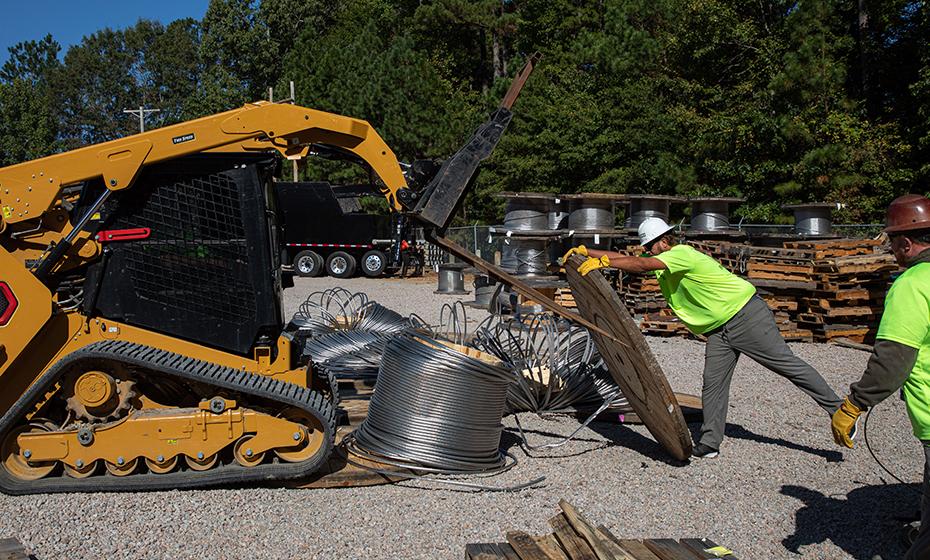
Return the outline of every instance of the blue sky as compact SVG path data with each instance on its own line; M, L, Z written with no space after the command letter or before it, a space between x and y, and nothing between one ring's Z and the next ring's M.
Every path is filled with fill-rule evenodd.
M184 17L202 18L210 0L164 0L142 1L66 0L0 0L2 15L0 19L0 65L8 59L8 48L23 41L40 39L49 33L62 45L62 56L69 46L79 43L83 37L105 27L120 29L134 25L140 18L157 20L166 23Z

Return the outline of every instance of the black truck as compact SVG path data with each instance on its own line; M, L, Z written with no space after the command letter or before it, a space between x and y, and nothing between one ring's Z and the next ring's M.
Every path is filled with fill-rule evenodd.
M396 227L406 228L403 223L398 224L401 215L383 215L368 213L363 210L361 198L374 195L370 186L334 185L327 182L276 182L275 186L283 233L281 257L283 265L292 267L294 274L305 277L314 277L326 274L339 278L347 278L359 273L369 277L377 277L417 258L404 230L398 237ZM394 253L394 241L401 238L401 251ZM394 254L399 254L402 258L395 262ZM422 269L422 263L414 262L418 267Z

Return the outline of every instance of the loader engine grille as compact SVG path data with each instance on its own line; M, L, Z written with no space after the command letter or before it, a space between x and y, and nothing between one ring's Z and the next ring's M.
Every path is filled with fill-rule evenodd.
M138 297L150 300L182 314L192 314L234 321L250 319L254 314L254 293L247 266L249 262L238 187L231 178L223 174L183 176L178 181L157 186L140 208L120 218L118 228L151 228L150 239L120 246L126 267Z

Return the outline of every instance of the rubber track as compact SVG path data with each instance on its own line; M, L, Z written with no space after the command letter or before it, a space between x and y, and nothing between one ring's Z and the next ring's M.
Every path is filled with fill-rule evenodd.
M336 415L334 405L319 392L262 375L198 360L174 353L125 341L97 342L70 354L51 367L0 419L0 434L5 434L22 419L36 400L57 381L68 365L86 359L114 360L187 381L193 381L302 409L314 416L324 427L325 442L316 459L299 463L271 463L248 468L236 464L220 465L207 471L177 471L165 474L141 473L123 477L97 475L84 479L75 479L64 475L32 481L23 481L13 477L0 465L0 490L7 494L20 495L37 493L166 490L294 479L312 474L322 466L330 456L334 444Z

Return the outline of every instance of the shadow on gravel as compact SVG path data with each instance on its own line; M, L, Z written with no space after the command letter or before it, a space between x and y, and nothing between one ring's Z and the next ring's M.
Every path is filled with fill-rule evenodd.
M589 428L605 437L613 444L631 449L655 461L664 463L671 466L679 467L686 466L688 462L677 461L673 458L654 440L637 432L622 424L593 421L589 426Z
M546 450L530 451L528 455L535 458L564 458L580 456L598 450L613 446L613 443L581 437L574 437L571 442L598 444L587 449L570 453L559 453L560 447ZM529 439L529 445L539 446L562 441L568 435L540 430L524 429L524 433ZM520 448L522 441L516 428L506 428L502 433L500 448L509 452L513 447Z
M750 431L740 425L727 423L725 429L725 436L740 439L748 440L766 444L776 445L790 449L803 452L822 457L828 462L840 462L844 459L842 453L839 451L816 448L782 439L758 434Z
M801 486L789 485L781 486L781 494L797 499L805 504L795 513L795 533L783 539L782 544L788 551L804 555L801 547L830 541L857 560L869 560L878 553L886 560L902 557L906 550L903 541L903 523L897 519L907 517L919 508L918 500L919 484L891 484L868 486L855 489L845 496L828 496L818 491Z

